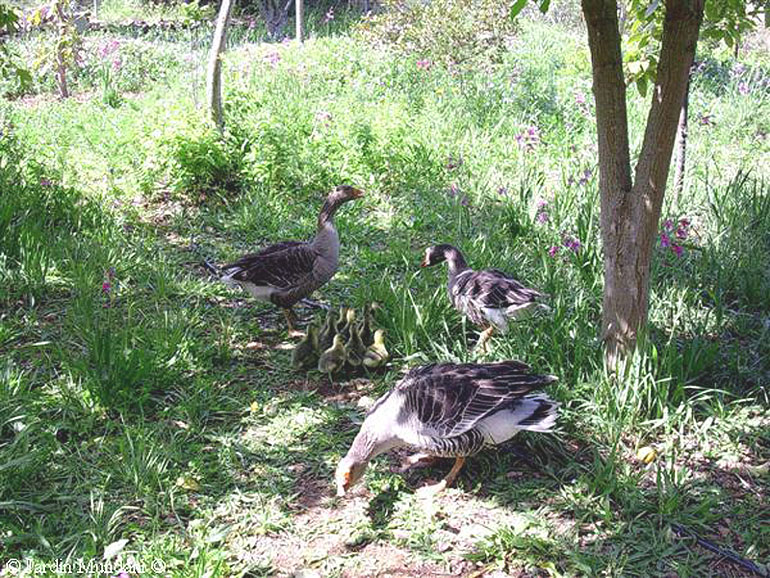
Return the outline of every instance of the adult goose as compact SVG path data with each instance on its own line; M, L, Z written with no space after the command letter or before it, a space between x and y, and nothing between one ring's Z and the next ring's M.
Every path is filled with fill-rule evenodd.
M362 196L363 192L351 186L343 185L336 187L328 196L318 216L316 236L309 241L283 241L265 248L258 252L245 255L235 262L223 267L221 278L227 285L242 287L258 300L268 301L283 309L291 336L302 335L294 329L296 320L292 307L299 301L307 297L331 279L337 271L340 246L339 236L333 222L334 215L342 204Z
M441 363L414 368L389 392L384 395L373 405L345 457L339 462L335 476L338 496L343 496L362 476L370 460L385 451L404 446L411 447L428 456L457 458L454 465L442 482L427 488L427 493L440 491L452 483L467 457L475 454L485 447L497 445L511 438L520 430L548 432L555 423L558 405L543 393L530 393L557 380L555 376L534 374L526 364L516 361L504 361L499 363L476 364Z
M446 261L448 265L448 292L450 300L455 308L466 316L475 324L483 329L476 347L483 350L495 329L503 332L508 329L508 319L516 319L538 307L549 309L539 301L545 296L536 290L529 288L500 270L490 269L475 271L469 268L460 250L451 245L442 244L427 248L421 266L426 267L436 265Z

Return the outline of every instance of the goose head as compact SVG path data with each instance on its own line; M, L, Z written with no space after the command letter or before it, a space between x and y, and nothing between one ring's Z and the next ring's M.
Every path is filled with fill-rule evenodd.
M360 460L353 456L347 455L338 464L335 474L335 478L337 490L337 496L341 497L345 496L352 486L356 484L364 474L368 465L368 461Z
M448 260L450 267L457 267L461 268L466 266L465 261L459 249L449 244L442 244L429 247L425 250L424 257L420 267L428 267L437 265Z

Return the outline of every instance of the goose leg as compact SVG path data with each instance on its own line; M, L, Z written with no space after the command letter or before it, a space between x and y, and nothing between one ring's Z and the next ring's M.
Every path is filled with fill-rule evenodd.
M304 333L296 329L295 325L297 321L297 317L291 308L284 308L283 312L287 322L288 330L288 335L291 337L304 337Z
M482 352L487 352L487 343L491 337L495 329L494 326L491 326L485 330L481 333L478 342L474 348Z
M439 493L451 485L457 476L465 461L465 457L457 457L455 463L450 471L441 481L436 484L422 487L418 491L419 494L423 496L431 496Z

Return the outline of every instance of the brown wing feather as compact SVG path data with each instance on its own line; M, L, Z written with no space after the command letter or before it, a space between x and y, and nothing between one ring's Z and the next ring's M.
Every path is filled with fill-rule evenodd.
M265 248L259 252L243 256L237 261L223 268L223 273L240 282L251 283L257 286L268 286L283 289L289 289L305 282L312 273L317 254L308 243L296 242L284 242Z

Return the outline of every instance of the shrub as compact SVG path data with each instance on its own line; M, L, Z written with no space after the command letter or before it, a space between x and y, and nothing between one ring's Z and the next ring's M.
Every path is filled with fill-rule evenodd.
M384 0L384 9L381 13L364 21L360 29L367 40L373 43L380 43L399 52L451 66L473 67L491 62L499 62L507 44L516 32L516 25L510 17L510 2L500 2L496 0L448 0L444 2L425 2L410 0Z

